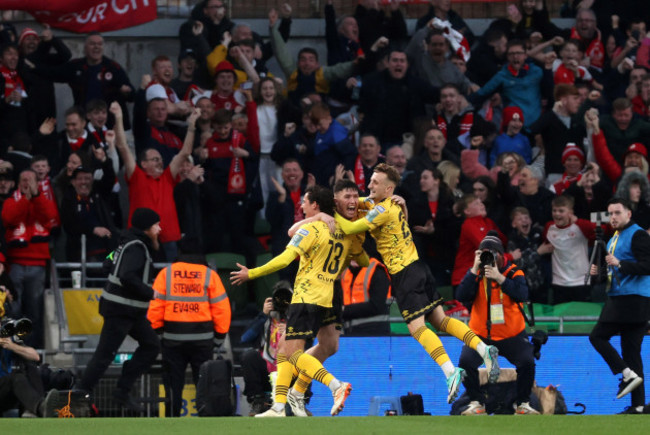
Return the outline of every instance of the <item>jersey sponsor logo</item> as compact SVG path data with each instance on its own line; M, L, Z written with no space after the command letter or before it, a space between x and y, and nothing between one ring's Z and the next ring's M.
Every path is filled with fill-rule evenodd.
M298 230L297 233L303 236L305 236L309 235L309 231L305 229L302 229L302 228Z
M293 237L290 242L290 245L293 246L298 247L303 239L304 237L298 233L296 233Z
M378 205L373 208L373 209L369 211L366 217L366 218L369 222L373 222L376 217L381 213L386 212L385 208L379 205Z

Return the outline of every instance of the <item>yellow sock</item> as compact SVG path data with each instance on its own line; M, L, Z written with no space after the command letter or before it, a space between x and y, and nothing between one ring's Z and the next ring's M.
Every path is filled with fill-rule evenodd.
M274 403L286 403L288 391L292 378L292 365L284 354L278 353L276 361L277 363L277 375L275 391Z
M293 386L293 388L296 392L304 394L307 390L309 386L312 381L312 378L307 375L304 371L301 371L296 381Z
M323 366L320 361L312 356L301 351L296 351L289 359L291 363L295 365L302 374L303 372L310 378L322 383L327 386L334 378Z
M475 333L471 331L467 325L457 319L446 316L443 320L439 328L440 332L445 332L459 339L472 349L477 350L477 347L482 341Z
M445 363L451 361L443 346L441 341L436 334L425 326L421 326L412 336L423 346L425 350L438 365L442 367Z

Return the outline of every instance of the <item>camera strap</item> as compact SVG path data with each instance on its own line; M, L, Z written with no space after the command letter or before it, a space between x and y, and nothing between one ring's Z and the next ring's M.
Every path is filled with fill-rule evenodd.
M517 303L517 305L524 318L525 322L531 327L535 327L535 321L533 305L530 301L528 301L521 303ZM514 265L508 269L505 274L506 278L513 279L516 272L522 269ZM530 315L530 317L528 317L523 306L525 304L528 308Z

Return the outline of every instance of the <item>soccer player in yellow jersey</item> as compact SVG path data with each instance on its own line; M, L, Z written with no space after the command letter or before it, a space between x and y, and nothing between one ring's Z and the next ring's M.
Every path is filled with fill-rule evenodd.
M318 343L306 352L318 359L322 363L337 352L342 326L342 307L343 303L341 291L337 292L335 287L332 305L332 315L328 316L321 324L321 328L318 332ZM335 212L350 220L356 220L358 216L359 188L354 181L345 178L336 182L334 188ZM287 401L291 407L294 416L305 417L309 415L305 407L305 393L312 379L303 371L293 375L299 377L287 394ZM368 265L369 260L363 249L363 243L365 239L365 233L346 236L351 242L348 258L354 258L363 267ZM304 225L304 220L293 225L289 231L290 235L294 234L300 226ZM339 271L343 271L347 265L346 263Z
M391 200L395 187L400 183L400 175L391 165L380 164L375 168L369 184L370 196L360 200L360 209L368 211L364 217L352 222L337 214L336 221L347 235L368 231L376 241L377 248L391 276L392 293L397 302L410 333L418 341L441 368L447 378L448 396L448 404L455 400L464 375L464 370L454 367L441 342L435 333L426 327L425 318L439 331L448 333L460 339L482 356L488 369L490 382L496 382L499 372L497 359L499 351L493 346L486 346L463 322L446 316L441 306L443 300L435 289L434 280L428 268L419 259L403 209ZM322 213L316 216L331 224L332 218Z
M272 408L256 417L285 417L285 403L293 371L291 365L295 366L298 372L304 371L308 376L328 386L333 393L334 403L331 410L331 415L336 415L341 411L351 391L351 384L338 380L323 367L319 360L304 352L306 340L315 337L322 322L332 315L333 283L346 262L351 240L337 226L332 233L327 224L318 221L302 225L291 240L285 251L264 265L250 270L239 263L240 270L231 272L231 282L238 284L280 270L292 262L296 256L300 256L300 263L295 282L293 297L287 313L287 323L284 340L280 342L277 357L278 376L276 383L275 401ZM333 213L333 198L330 190L317 186L313 186L307 189L303 200L302 209L306 217L311 217L320 212Z

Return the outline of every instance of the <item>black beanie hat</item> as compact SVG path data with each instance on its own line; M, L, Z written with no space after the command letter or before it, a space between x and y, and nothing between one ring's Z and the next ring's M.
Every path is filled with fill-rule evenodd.
M479 246L479 250L487 249L502 254L504 253L503 245L499 237L497 232L493 230L487 232L486 237L482 240Z
M160 218L158 214L154 211L148 208L139 208L134 211L131 220L132 226L143 231L146 230L156 223L160 222Z

